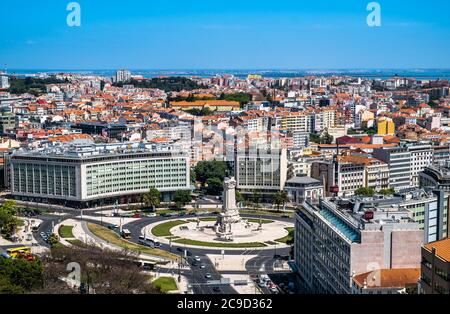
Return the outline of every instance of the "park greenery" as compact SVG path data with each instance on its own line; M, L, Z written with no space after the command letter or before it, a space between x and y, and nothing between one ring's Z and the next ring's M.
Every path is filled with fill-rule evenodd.
M219 99L221 100L234 101L239 102L241 106L242 106L252 101L252 96L251 94L243 93L238 93L224 94L224 93L220 95Z
M137 254L146 254L160 257L173 260L177 260L178 256L165 251L164 250L152 248L140 245L127 241L122 238L116 233L106 228L96 224L88 223L88 227L89 231L99 238L123 249L131 252Z
M25 78L14 77L10 77L10 87L8 91L13 94L23 94L28 93L36 96L46 92L46 86L49 84L60 84L67 83L67 81L58 79L54 77L44 78L25 77Z
M176 284L175 280L171 277L159 277L159 278L154 281L153 280L153 285L162 293L166 293L170 291L174 291L178 290L177 284Z
M228 174L228 169L227 165L224 161L212 160L210 161L200 161L194 169L195 176L196 180L200 183L202 189L206 191L209 195L220 195L223 190L223 183L224 179Z
M15 232L19 222L16 217L17 213L17 209L15 205L15 201L11 200L6 200L0 208L0 231L1 235L7 239L11 239L12 236Z
M154 78L146 80L138 80L132 79L128 81L115 83L113 85L118 87L122 87L125 85L132 85L137 88L149 88L158 89L162 90L166 92L179 92L184 90L189 91L196 89L203 89L207 87L198 83L188 78L184 77L162 77L160 78Z
M155 208L155 207L159 205L161 201L161 195L160 191L155 188L151 188L148 192L142 195L142 201L147 208L151 207L153 211Z
M280 191L276 193L273 198L273 203L277 206L277 210L280 211L280 206L284 206L289 200L288 194L284 191Z
M355 195L358 196L362 196L371 197L375 195L375 190L371 188L362 187L355 190Z
M9 259L0 257L0 294L21 294L28 293L34 290L42 288L44 278L43 275L43 266L40 260L30 261L21 258L15 259Z
M58 233L61 238L74 238L73 231L73 226L67 226L63 225L59 228Z
M173 200L175 203L177 209L182 209L184 206L192 201L192 196L190 191L186 190L178 190L174 193L173 198Z
M311 133L310 136L310 141L315 143L318 144L332 144L334 139L333 136L327 133L322 134L322 135Z

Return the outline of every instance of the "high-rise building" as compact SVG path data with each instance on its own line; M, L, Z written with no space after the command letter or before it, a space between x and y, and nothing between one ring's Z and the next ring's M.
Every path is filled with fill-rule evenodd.
M11 193L14 198L22 200L41 202L51 202L76 207L90 207L101 204L139 202L141 194L146 192L151 188L156 188L162 193L164 198L168 199L173 192L179 190L190 190L189 157L184 153L170 146L139 143L128 143L109 144L99 145L66 145L53 147L48 149L27 151L16 151L8 159L11 182Z
M4 75L3 76L1 72L0 75L0 89L6 89L10 88L10 85L8 76Z
M377 148L373 150L373 157L378 159L388 164L390 173L389 178L389 184L390 188L399 189L407 188L411 187L411 152L405 147L384 147L382 148Z
M407 144L406 146L411 155L411 185L417 187L419 186L419 174L426 168L424 167L430 166L433 162L433 155L434 151L430 145L420 144L413 144L411 145Z
M114 78L114 82L117 83L126 82L130 80L131 78L131 72L128 70L120 69L122 70L117 70Z
M235 168L237 183L237 188L244 194L251 194L256 192L263 194L268 194L283 190L287 179L287 153L286 149L275 149L273 150L260 150L256 152L238 152L236 155Z
M322 199L318 206L306 202L296 214L294 251L296 267L306 293L333 294L347 294L352 293L352 278L359 274L384 269L418 268L420 264L420 248L423 243L423 231L419 229L418 224L412 220L408 211L400 210L394 211L375 208L360 211L342 208L327 199Z

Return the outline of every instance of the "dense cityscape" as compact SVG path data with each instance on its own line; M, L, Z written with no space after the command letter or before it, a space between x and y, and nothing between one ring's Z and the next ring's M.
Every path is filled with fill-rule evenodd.
M145 75L138 71L118 69L111 76L71 71L0 72L0 178L1 192L0 223L0 293L81 293L274 294L450 294L450 242L448 235L450 195L450 81L434 76L419 78L389 72L389 76L340 73L290 75L276 70L233 73L214 72L179 75ZM67 263L75 262L72 274L66 271Z

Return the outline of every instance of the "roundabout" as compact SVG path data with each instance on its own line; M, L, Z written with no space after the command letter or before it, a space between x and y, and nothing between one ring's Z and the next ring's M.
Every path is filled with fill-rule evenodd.
M161 243L176 246L193 247L199 249L204 248L206 249L217 248L224 250L243 249L253 248L254 249L267 249L289 247L282 239L286 238L293 227L292 223L274 219L248 218L242 218L237 210L235 202L235 180L232 178L224 180L224 200L222 212L215 217L204 218L196 217L189 219L175 219L162 222L156 222L146 226L141 229L141 234L148 238L156 240Z

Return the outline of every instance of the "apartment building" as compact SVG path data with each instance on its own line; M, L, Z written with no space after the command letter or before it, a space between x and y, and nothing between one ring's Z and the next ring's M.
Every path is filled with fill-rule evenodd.
M422 247L421 256L422 254L420 287L420 292L426 294L450 294L450 239L449 238L434 242L429 243Z
M141 143L120 143L118 144L92 145L64 145L41 150L23 151L15 151L8 159L10 174L11 193L14 198L27 201L56 203L76 207L89 207L100 204L124 203L140 201L140 194L147 192L151 188L156 188L162 193L164 198L168 199L173 192L179 190L190 190L189 158L186 154L173 148Z
M338 156L337 162L327 161L316 161L312 163L311 170L311 177L325 182L328 192L332 186L339 186L338 196L353 196L356 190L363 187L371 188L377 191L389 188L389 168L387 164L377 159L361 156Z
M362 211L355 211L350 208L341 207L327 199L322 199L318 206L306 202L296 214L294 255L298 273L302 280L303 287L308 293L323 294L352 294L352 279L357 275L372 271L384 269L395 269L418 268L420 264L420 248L423 243L423 231L419 230L418 225L410 217L409 213L404 211L389 211L388 216L383 209L373 208Z

